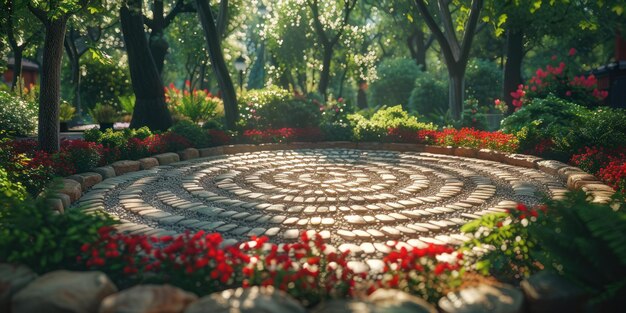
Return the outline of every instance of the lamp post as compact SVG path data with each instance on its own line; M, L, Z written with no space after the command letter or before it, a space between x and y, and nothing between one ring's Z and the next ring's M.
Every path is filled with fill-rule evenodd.
M246 67L246 63L245 58L241 55L236 59L234 64L236 69L239 73L239 77L240 91L241 93L243 90L243 71L244 71Z

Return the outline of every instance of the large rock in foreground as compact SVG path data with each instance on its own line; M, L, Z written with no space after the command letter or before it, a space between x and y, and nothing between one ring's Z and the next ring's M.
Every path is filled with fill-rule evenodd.
M0 264L0 312L11 312L11 299L13 295L23 288L37 277L37 274L35 273L27 267L20 265L4 264Z
M139 285L106 297L102 302L100 308L99 313L126 313L130 312L137 313L181 313L189 304L197 299L196 295L175 287L168 285Z
M305 309L294 299L285 293L270 287L255 287L257 286L245 289L241 288L235 289L231 289L209 295L202 298L198 301L191 304L185 311L185 313L231 313L235 312L240 313L304 313Z
M117 288L104 273L95 271L89 272L73 272L64 270L51 272L42 276L35 280L15 295L12 301L12 313L32 313L36 312L55 313L90 313L97 312L101 302L104 298L116 292Z

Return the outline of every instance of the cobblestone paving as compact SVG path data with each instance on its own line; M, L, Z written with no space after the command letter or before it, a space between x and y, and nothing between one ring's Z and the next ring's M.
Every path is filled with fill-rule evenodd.
M175 234L188 230L202 230L222 233L231 243L255 235L265 235L279 243L294 241L303 231L315 230L339 250L349 249L355 258L354 266L375 269L381 265L380 256L389 250L390 244L420 247L428 243L459 244L468 239L459 232L460 225L487 213L504 211L520 202L530 205L538 203L544 195L556 197L568 190L557 178L536 170L483 160L435 154L333 149L311 150L304 149L238 154L193 160L124 175L107 180L93 187L77 204L91 211L104 210L124 222L119 228L123 231L153 235Z

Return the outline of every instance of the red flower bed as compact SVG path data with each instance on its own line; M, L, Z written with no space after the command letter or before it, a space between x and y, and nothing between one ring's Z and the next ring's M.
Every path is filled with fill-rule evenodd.
M394 250L384 257L385 268L378 281L366 280L368 273L355 273L348 265L350 251L341 253L326 245L321 236L312 232L304 232L297 243L276 245L269 242L267 237L254 237L249 241L222 248L223 240L220 234L208 234L201 231L194 234L188 233L177 236L152 237L117 233L110 227L99 229L99 240L84 244L77 259L78 264L89 268L102 270L115 279L142 281L147 277L163 282L168 282L192 291L206 293L231 287L270 286L283 290L308 303L314 303L326 298L352 296L359 287L371 292L380 287L410 289L426 296L440 293L444 285L448 285L453 272L458 271L462 257L449 247L431 245L421 248ZM437 261L446 256L447 260Z
M586 171L595 175L617 191L626 192L626 147L610 150L600 147L585 147L581 153L573 155L570 161L570 163Z
M244 131L242 135L242 141L249 143L278 143L298 141L319 141L324 138L320 128L282 128L280 129L269 129L263 130L253 129Z

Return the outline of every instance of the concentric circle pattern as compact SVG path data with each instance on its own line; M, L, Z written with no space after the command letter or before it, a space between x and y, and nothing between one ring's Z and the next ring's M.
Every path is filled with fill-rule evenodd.
M428 243L458 244L467 239L459 231L460 225L490 212L500 212L519 203L537 204L544 195L557 196L567 191L565 186L556 178L537 170L477 159L424 153L409 153L336 149L308 150L304 149L227 155L182 162L112 178L96 186L77 203L91 210L104 210L122 220L121 230L133 233L168 234L199 230L221 233L232 241L245 239L252 235L265 235L279 243L293 241L304 231L315 230L339 250L349 249L356 257L374 266L381 254L389 250L389 240L397 245L422 246Z

